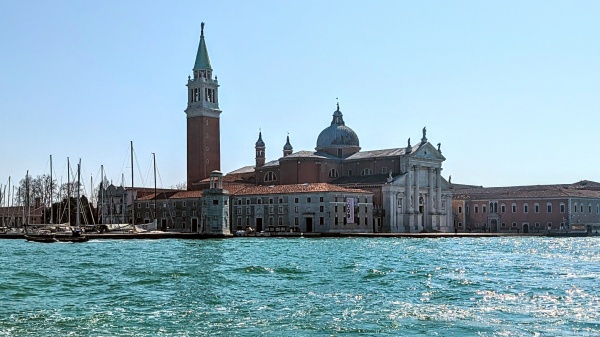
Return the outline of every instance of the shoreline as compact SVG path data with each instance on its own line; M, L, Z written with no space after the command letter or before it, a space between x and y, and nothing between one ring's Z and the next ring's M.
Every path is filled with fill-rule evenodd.
M110 240L163 239L191 239L195 240L208 239L252 238L297 238L301 237L308 238L475 238L498 237L585 237L598 236L595 234L581 233L577 232L573 233L489 233L284 233L261 233L249 234L242 236L190 233L168 232L163 233L139 233L131 234L127 233L109 234L90 233L85 235L91 240ZM25 239L25 234L0 234L0 239Z

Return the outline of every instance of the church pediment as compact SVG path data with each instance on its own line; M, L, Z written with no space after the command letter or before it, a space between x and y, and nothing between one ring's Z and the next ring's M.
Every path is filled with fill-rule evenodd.
M441 153L441 152L428 142L419 147L418 150L412 153L411 157L429 160L438 161L443 161L446 159Z

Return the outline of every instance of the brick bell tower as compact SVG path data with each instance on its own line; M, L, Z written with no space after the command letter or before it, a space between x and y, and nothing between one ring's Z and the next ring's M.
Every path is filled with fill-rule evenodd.
M218 84L217 77L212 78L212 70L204 37L204 23L201 23L201 33L200 40L193 70L193 79L188 75L188 102L185 112L187 116L187 190L203 189L196 184L203 179L209 178L211 171L220 170L220 124L219 120L221 112L218 102Z

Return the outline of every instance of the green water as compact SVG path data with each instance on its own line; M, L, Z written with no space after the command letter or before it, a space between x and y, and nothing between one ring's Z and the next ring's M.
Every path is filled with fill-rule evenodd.
M77 244L67 243L42 244L17 240L0 240L0 336L406 336L600 336L600 238L518 238L392 239L388 238L358 239L306 239L240 238L224 240L100 240Z

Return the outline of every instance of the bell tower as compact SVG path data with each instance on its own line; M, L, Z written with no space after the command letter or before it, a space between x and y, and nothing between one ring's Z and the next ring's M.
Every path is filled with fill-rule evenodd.
M211 172L220 170L220 112L218 100L218 84L217 77L213 78L212 70L204 36L204 25L202 21L200 40L193 70L193 78L188 76L187 88L188 92L188 100L185 112L187 116L187 184L188 190L201 189L201 187L193 188L196 183L209 177Z

